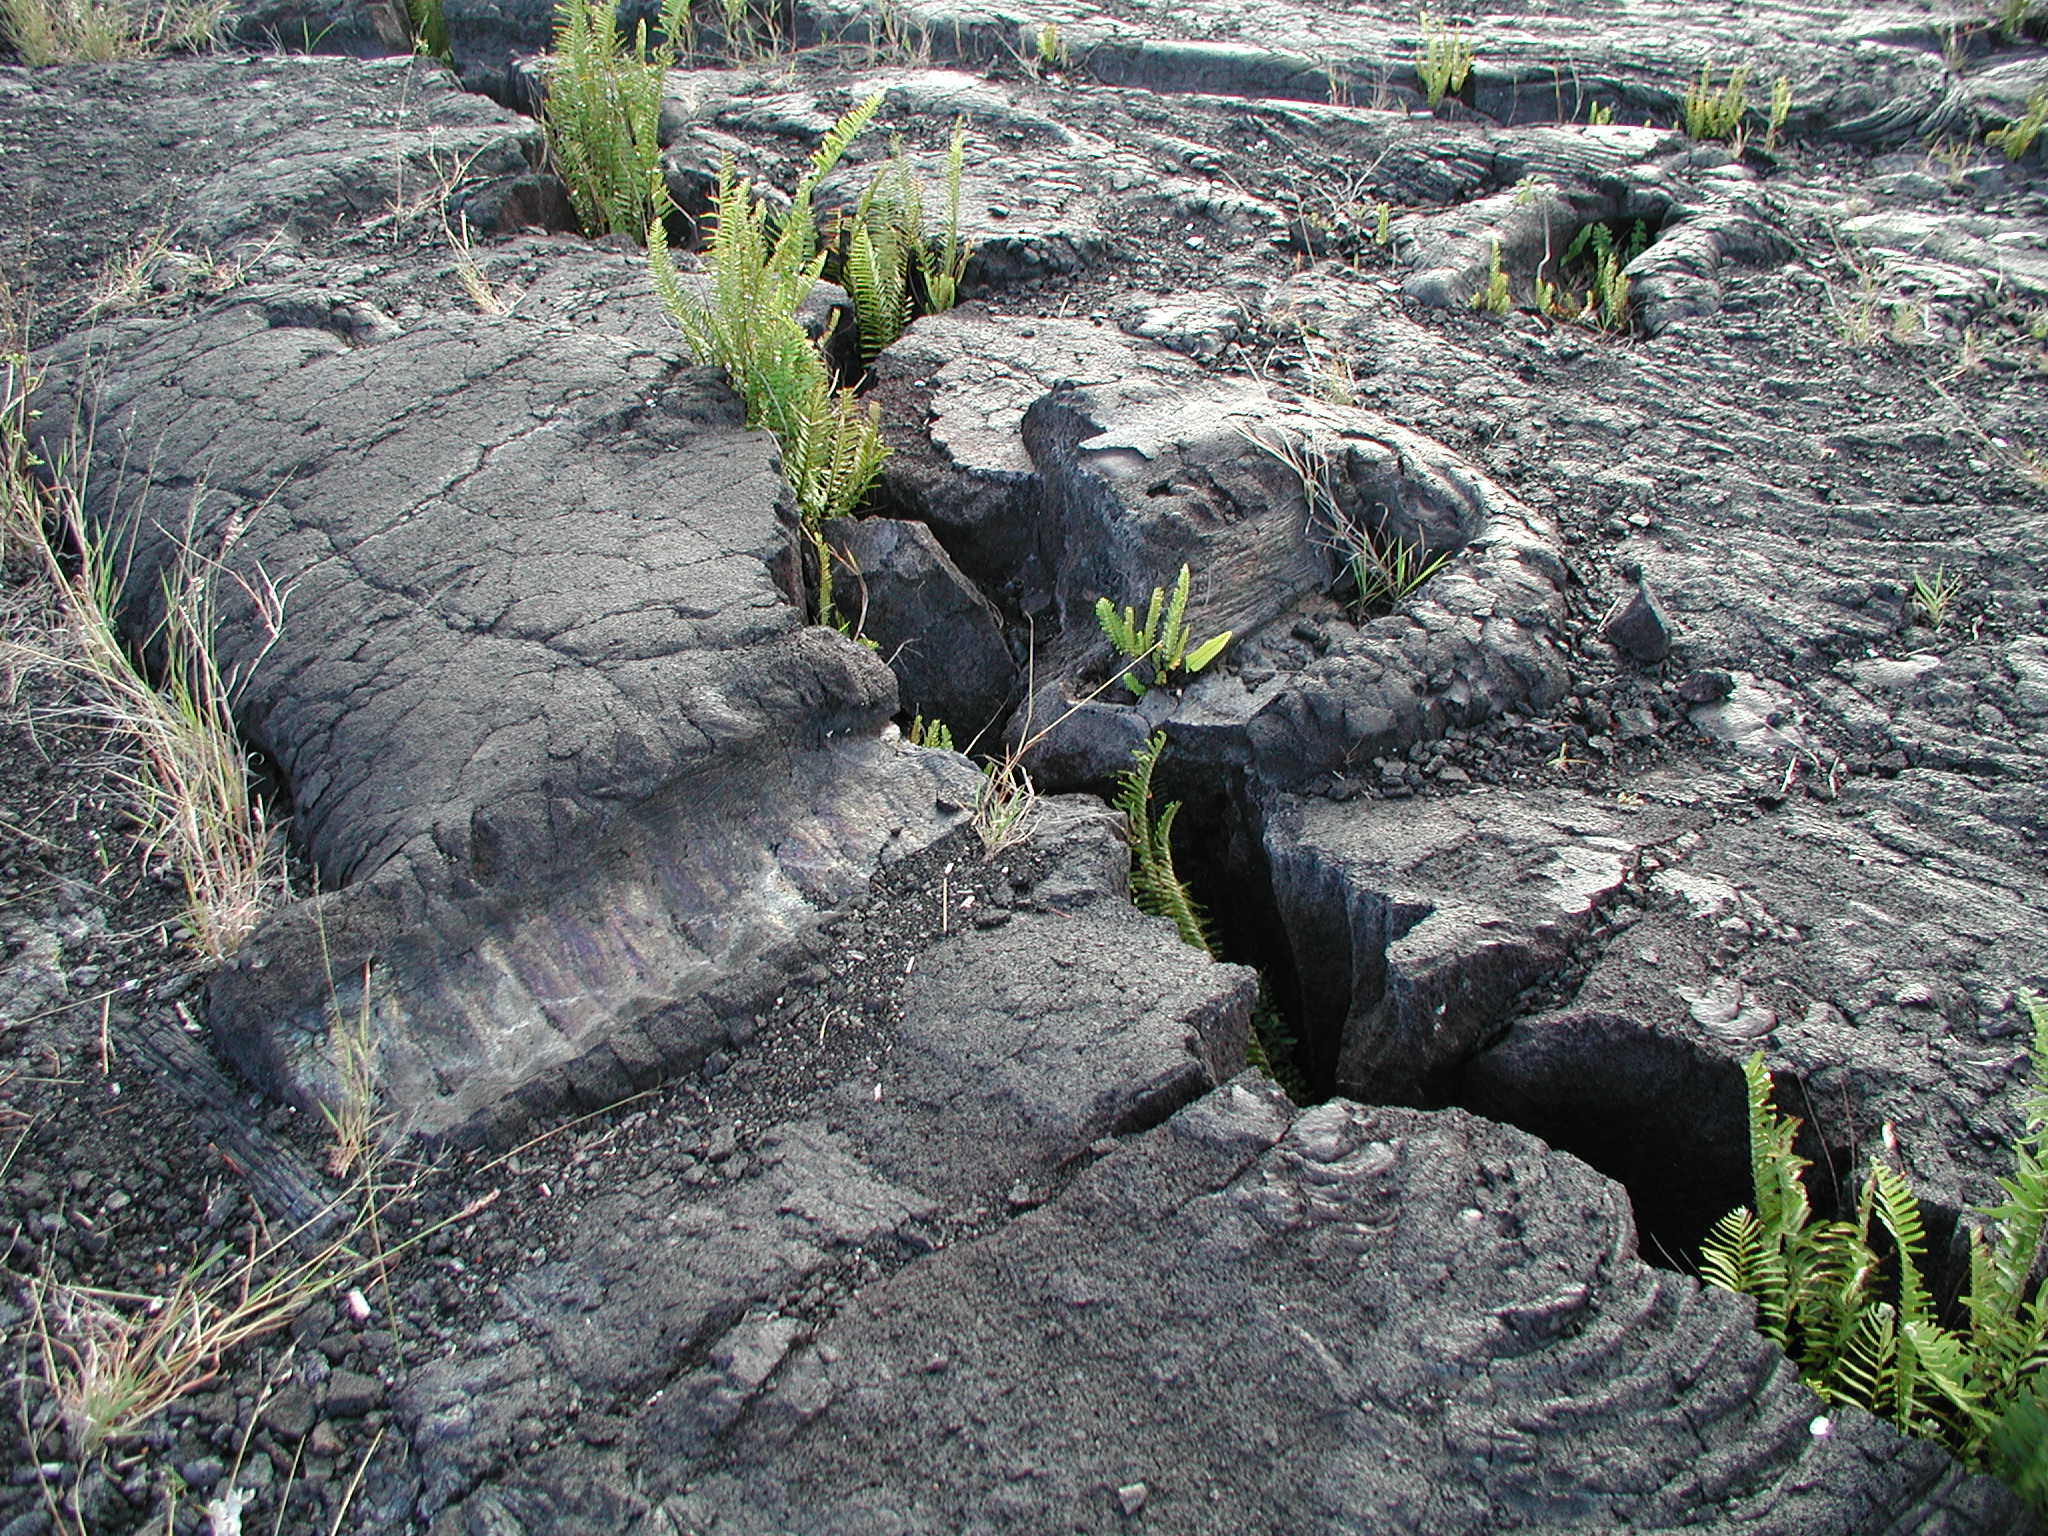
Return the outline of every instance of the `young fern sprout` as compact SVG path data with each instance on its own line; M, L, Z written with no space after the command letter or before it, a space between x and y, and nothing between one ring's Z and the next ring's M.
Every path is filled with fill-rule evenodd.
M2009 161L2017 162L2026 156L2048 123L2048 90L2033 94L2025 114L2001 128L1992 130L1985 135L1985 141L2005 154Z
M1142 625L1134 608L1117 609L1106 597L1096 599L1095 613L1105 634L1131 665L1124 671L1124 685L1136 696L1142 697L1150 686L1166 686L1176 672L1190 677L1203 670L1228 645L1233 633L1227 630L1190 649L1191 634L1185 618L1191 586L1191 568L1183 564L1170 597L1162 587L1153 589ZM1149 684L1137 675L1138 669L1149 664L1153 674Z
M1504 268L1500 242L1496 240L1492 243L1486 282L1471 294L1469 302L1473 309L1504 316L1509 310L1512 302L1510 284Z
M1774 153L1788 118L1792 102L1792 90L1788 76L1779 75L1774 83L1769 111L1764 149L1766 153Z
M1175 871L1170 836L1181 802L1172 802L1154 819L1151 813L1153 771L1166 743L1165 733L1156 731L1142 748L1134 750L1134 767L1120 775L1114 805L1125 817L1125 837L1132 850L1131 894L1133 903L1142 911L1171 919L1184 943L1214 958L1217 952L1204 914Z
M1427 103L1431 110L1438 108L1445 96L1462 90L1468 78L1475 57L1473 45L1464 29L1448 27L1426 11L1420 17L1422 41L1415 56L1415 71L1424 88Z
M1931 575L1919 571L1914 574L1910 596L1913 615L1933 630L1941 630L1953 603L1968 583L1965 572L1951 570L1944 564L1939 564Z
M1698 83L1682 99L1682 119L1685 133L1695 140L1728 139L1735 135L1747 111L1747 84L1750 71L1746 64L1732 69L1724 86L1717 89L1712 84L1712 66L1710 62L1702 62Z
M907 738L913 745L930 749L949 751L956 750L954 739L949 727L936 717L928 721L920 713L914 716Z
M1625 268L1650 245L1648 224L1638 219L1625 245L1617 239L1605 223L1593 223L1582 228L1564 251L1564 264L1581 263L1589 284L1582 294L1565 284L1539 279L1535 291L1539 309L1555 318L1579 321L1604 332L1619 332L1628 328L1630 281Z
M932 313L953 308L958 303L959 289L974 247L960 237L961 184L964 168L965 118L955 120L948 148L946 171L946 217L945 232L936 250L926 246L920 257L928 307Z

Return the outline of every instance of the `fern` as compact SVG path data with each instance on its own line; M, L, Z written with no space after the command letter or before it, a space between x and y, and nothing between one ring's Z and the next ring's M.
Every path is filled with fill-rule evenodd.
M2041 1388L2048 1365L2048 1320L2034 1275L2048 1225L2048 1006L2031 999L2033 1080L2003 1202L1980 1213L1991 1233L1973 1232L1969 1287L1962 1306L1969 1326L1960 1332L1941 1322L1925 1277L1927 1239L1920 1204L1900 1172L1875 1160L1860 1190L1854 1222L1814 1221L1804 1185L1805 1162L1792 1150L1799 1122L1777 1114L1760 1054L1745 1063L1755 1212L1741 1208L1718 1221L1702 1250L1701 1271L1707 1283L1758 1298L1758 1328L1792 1354L1809 1386L1830 1402L1866 1407L1914 1435L1939 1441L1970 1462L1992 1466L2039 1511L2048 1511L2048 1408ZM1891 1253L1889 1296L1877 1294L1886 1277L1871 1237L1881 1228Z
M621 232L643 239L660 204L655 201L660 148L658 132L663 80L675 57L671 41L650 52L645 22L637 26L630 44L620 41L612 0L558 0L554 50L547 63L547 87L542 116L549 151L567 186L580 224L592 237Z
M856 205L841 266L844 285L853 299L864 362L869 363L907 328L913 315L910 276L923 254L922 205L900 146L876 176Z
M1702 62L1698 84L1685 94L1681 103L1683 127L1688 136L1696 140L1725 139L1735 136L1747 110L1747 86L1750 70L1746 64L1732 69L1724 86L1717 89L1712 83L1712 64Z
M871 363L881 350L900 336L916 315L953 308L972 248L959 235L959 213L964 154L964 121L956 121L948 153L945 192L947 211L946 229L935 251L927 236L923 198L900 141L842 224L843 251L835 240L834 259L828 268L853 298L864 363Z
M822 523L857 510L888 454L881 436L879 406L862 406L851 389L836 389L822 349L829 337L812 340L796 315L822 274L825 259L812 222L812 193L881 104L879 92L848 111L824 137L781 220L773 220L752 187L740 182L729 160L721 168L704 256L707 288L701 297L687 288L659 229L667 201L656 174L649 183L656 213L648 226L650 275L658 295L697 361L722 368L745 406L747 424L773 433L781 450L783 476L791 489L816 575L816 621L833 624L831 557L822 540Z
M907 737L913 745L938 750L955 751L955 742L949 727L936 717L927 722L921 714L915 716Z
M1186 622L1186 611L1191 589L1191 569L1182 565L1170 598L1165 589L1154 587L1142 625L1133 607L1118 610L1107 597L1097 599L1095 610L1099 625L1118 651L1133 664L1124 672L1125 686L1136 696L1142 697L1150 686L1165 686L1177 670L1191 676L1203 670L1226 647L1234 632L1225 631L1189 650L1191 634ZM1136 674L1148 662L1154 672L1149 685Z
M2020 1375L2040 1368L2044 1347L2044 1317L2039 1300L2030 1301L2030 1285L2048 1228L2048 1004L2037 998L2028 1001L2034 1032L2032 1051L2034 1083L2025 1104L2023 1132L2014 1147L2015 1175L2000 1181L2006 1199L1982 1213L1993 1234L1973 1233L1969 1310L1972 1330L1981 1342L1987 1365L2002 1383L2013 1384Z
M2022 1389L2006 1408L1988 1436L1991 1466L2038 1511L2048 1509L2048 1400L2037 1381Z
M1171 802L1155 820L1151 814L1152 774L1167 741L1164 732L1155 732L1144 747L1133 752L1135 767L1119 776L1114 806L1125 816L1125 836L1133 852L1132 901L1141 911L1171 919L1184 942L1214 958L1216 953L1205 916L1174 870L1170 833L1181 802Z
M948 148L945 190L947 210L945 232L935 253L927 247L919 253L928 313L949 310L957 304L961 284L973 250L971 243L963 241L960 234L961 189L964 163L965 119L956 119Z

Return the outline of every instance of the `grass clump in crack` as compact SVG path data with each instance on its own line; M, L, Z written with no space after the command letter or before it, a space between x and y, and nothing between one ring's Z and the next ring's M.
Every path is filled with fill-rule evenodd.
M621 38L613 0L561 0L556 11L555 48L546 61L546 91L542 117L549 153L567 186L583 232L594 237L621 232L636 240L646 237L659 199L659 122L664 78L676 61L676 40L686 32L687 0L664 0L660 18L663 42L651 46L645 21L638 23L630 40Z
M1967 1463L1999 1473L2040 1511L2048 1511L2048 1398L2041 1373L2048 1364L2048 1312L2035 1271L2048 1235L2048 1004L2030 998L2033 1078L2001 1203L1980 1211L1970 1233L1969 1281L1958 1312L1944 1318L1925 1275L1927 1240L1918 1201L1897 1169L1874 1160L1850 1220L1819 1220L1803 1183L1807 1163L1792 1150L1799 1123L1774 1109L1770 1075L1759 1053L1745 1064L1755 1206L1737 1209L1717 1223L1703 1250L1702 1273L1712 1285L1756 1298L1758 1329L1792 1356L1807 1384L1827 1402L1866 1408L1916 1436L1940 1442Z
M193 947L207 960L223 959L287 893L281 838L274 833L234 719L240 691L281 630L285 598L258 570L252 579L235 576L196 549L191 519L168 537L173 550L154 594L158 621L134 646L124 642L118 617L133 550L89 519L81 485L65 464L43 464L31 451L27 366L0 361L0 379L12 379L0 418L0 501L4 499L9 541L39 565L53 600L48 633L9 639L0 649L14 663L48 670L70 682L81 701L64 712L109 730L127 764L116 775L132 802L148 857L168 860L184 886L186 927ZM232 583L266 637L260 649L240 668L223 664L216 645L217 601L223 579Z
M1336 471L1329 448L1306 437L1280 431L1270 438L1247 428L1242 435L1254 446L1288 467L1300 482L1307 511L1308 534L1333 560L1337 568L1336 593L1344 600L1354 623L1388 610L1419 589L1448 564L1452 550L1429 551L1424 539L1405 540L1388 529L1383 508L1377 526L1345 510L1336 491Z
M1192 633L1185 618L1192 580L1190 567L1182 564L1170 597L1164 588L1153 588L1142 625L1133 607L1119 609L1106 597L1096 599L1095 614L1106 636L1129 663L1122 675L1126 688L1141 698L1151 686L1167 686L1177 673L1190 678L1208 666L1228 644L1233 634L1227 630L1189 649ZM1138 675L1139 670L1149 665L1152 675L1149 683Z
M879 93L849 109L826 135L778 220L750 185L741 182L729 161L722 167L704 258L706 280L701 293L693 290L674 263L661 228L665 193L646 227L653 285L698 361L721 368L745 405L747 424L771 431L781 448L784 475L797 503L800 532L816 571L815 599L818 623L834 623L830 554L821 531L826 520L850 514L860 505L886 457L878 406L863 407L851 389L837 388L822 349L828 337L812 338L798 317L799 309L821 277L826 257L818 242L812 209L815 190L881 105Z
M1961 595L1969 581L1964 571L1953 571L1945 564L1938 564L1932 573L1916 571L1913 576L1909 596L1911 616L1932 630L1938 631L1942 628L1957 597Z

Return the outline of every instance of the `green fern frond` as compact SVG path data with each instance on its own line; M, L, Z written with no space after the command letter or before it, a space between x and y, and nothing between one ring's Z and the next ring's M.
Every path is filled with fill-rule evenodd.
M1132 902L1146 913L1171 919L1184 942L1214 957L1215 949L1206 918L1174 870L1170 833L1181 803L1172 801L1155 820L1151 814L1153 769L1167 741L1163 732L1155 732L1144 747L1134 751L1134 767L1120 775L1114 805L1125 817L1126 839L1133 851Z
M2048 1228L2048 1003L2029 997L2028 1006L2034 1030L2031 1055L2034 1079L2023 1108L2023 1130L2014 1147L2014 1175L1999 1181L2006 1198L1983 1212L1993 1231L1988 1246L1980 1239L1973 1245L1973 1282L1969 1306L1974 1331L2009 1365L2023 1353L2041 1349L2041 1314L2036 1308L2029 1327L2025 1314L2034 1274Z
M938 750L951 751L955 750L954 738L948 726L937 717L927 722L921 714L915 715L908 737L913 745Z
M1772 1101L1773 1086L1761 1052L1757 1052L1743 1065L1749 1116L1751 1169L1758 1217L1768 1240L1786 1240L1806 1226L1811 1214L1802 1176L1809 1164L1792 1150L1800 1124L1795 1118L1779 1116Z
M1189 631L1185 618L1192 580L1190 566L1182 564L1170 597L1165 588L1153 588L1142 625L1132 607L1119 610L1106 598L1098 598L1094 609L1100 626L1117 650L1133 664L1124 671L1123 682L1134 695L1142 697L1150 686L1165 686L1177 671L1192 676L1207 666L1233 637L1229 630L1202 643L1191 654L1188 649ZM1149 682L1138 674L1149 666Z
M863 407L850 390L835 390L821 346L804 329L796 314L819 278L825 259L810 225L808 188L772 236L765 204L726 162L722 166L704 254L705 291L701 297L688 291L659 232L659 216L648 225L650 270L656 291L698 361L723 368L745 407L748 425L771 431L781 450L782 466L817 565L816 605L818 622L832 623L831 559L818 537L823 521L856 511L887 457L877 406ZM879 94L843 116L814 157L807 183L828 170L880 103ZM657 213L667 210L665 192L654 200Z
M1748 1207L1739 1207L1720 1218L1703 1244L1701 1262L1702 1278L1712 1285L1737 1294L1758 1296L1759 1274L1766 1257L1760 1224Z
M1968 1341L1932 1320L1901 1320L1899 1365L1887 1414L1894 1422L1925 1437L1942 1440L1959 1449L1977 1441L1993 1426L1995 1419L1985 1411L1980 1392L1971 1384L1972 1362Z
M1900 1174L1882 1161L1873 1162L1867 1184L1874 1193L1876 1217L1895 1245L1898 1269L1898 1308L1902 1329L1932 1322L1932 1305L1923 1274L1926 1246L1925 1232L1919 1203Z
M1846 1347L1827 1373L1803 1374L1817 1394L1832 1403L1847 1404L1882 1413L1887 1402L1897 1360L1898 1342L1895 1313L1889 1305L1878 1301L1865 1307L1854 1319Z
M936 251L921 248L920 261L928 307L933 312L948 310L958 302L959 289L974 247L960 236L961 189L964 166L965 121L963 117L955 122L947 154L945 189L947 210L945 232Z
M1759 1296L1759 1328L1787 1349L1814 1390L1830 1402L1865 1406L1912 1434L1941 1442L1967 1461L1987 1461L2037 1507L2048 1508L2048 1401L2041 1388L2048 1365L2048 1315L2032 1276L2048 1214L2048 1010L2030 1003L2035 1023L2034 1082L2005 1200L1986 1213L1992 1234L1973 1233L1966 1309L1970 1329L1959 1334L1939 1321L1925 1274L1927 1243L1923 1213L1903 1174L1876 1160L1861 1186L1854 1221L1814 1221L1802 1181L1806 1164L1791 1151L1799 1123L1776 1113L1761 1056L1745 1064L1753 1176L1760 1215L1738 1209L1717 1224L1702 1251L1702 1274L1711 1284ZM1886 1278L1871 1239L1881 1227L1896 1258L1895 1302L1878 1294ZM1782 1294L1784 1313L1775 1315L1765 1294Z
M2048 1397L2038 1382L2026 1386L2006 1405L1989 1434L1987 1444L1992 1468L2037 1510L2048 1508Z
M897 197L877 197L884 180L879 176L857 205L847 237L847 249L842 264L843 281L854 303L863 361L869 363L907 328L912 317L909 276L912 260L907 243L914 238L904 222L906 205Z

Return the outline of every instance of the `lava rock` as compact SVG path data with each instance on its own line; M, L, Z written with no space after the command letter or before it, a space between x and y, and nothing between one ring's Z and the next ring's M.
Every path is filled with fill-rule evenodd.
M1647 583L1639 582L1634 591L1603 624L1602 632L1606 639L1632 660L1645 666L1660 663L1670 654L1672 639L1669 623Z

